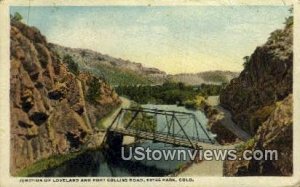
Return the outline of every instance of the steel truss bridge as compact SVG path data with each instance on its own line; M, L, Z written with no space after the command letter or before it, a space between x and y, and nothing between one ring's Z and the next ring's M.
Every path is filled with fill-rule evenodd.
M200 122L197 117L195 113L175 111L164 110L148 108L122 108L114 119L111 124L107 130L105 141L107 140L107 136L112 134L122 136L130 136L139 139L151 140L155 142L158 142L175 145L174 146L190 148L195 149L201 149L200 143L214 144L215 142L209 135L208 131L206 129Z

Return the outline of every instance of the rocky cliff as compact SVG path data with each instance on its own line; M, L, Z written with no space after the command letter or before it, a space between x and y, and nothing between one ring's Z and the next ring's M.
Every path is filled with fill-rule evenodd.
M222 93L220 96L220 101L223 106L231 111L235 120L239 126L253 135L255 134L260 124L262 124L275 108L273 103L284 99L292 92L293 74L293 47L292 43L293 39L292 25L288 25L282 30L277 30L273 32L267 42L263 46L257 47L254 52L244 64L245 68L241 73L239 77L232 80Z
M11 45L10 49L11 51L10 59L11 63L10 86L11 133L10 160L10 168L12 176L20 170L41 159L46 158L52 155L63 154L78 150L84 147L89 138L94 133L94 125L96 121L108 113L120 103L118 96L105 81L98 79L87 73L80 73L77 75L72 74L58 56L49 46L45 38L37 28L30 27L20 22L12 20L10 33ZM92 90L96 90L93 94L94 100L87 100L87 94ZM97 87L90 82L97 82Z
M281 30L277 30L273 32L265 44L257 48L251 56L245 58L244 69L238 78L233 79L220 96L220 101L223 106L232 112L233 118L238 125L254 137L241 148L240 153L245 149L249 149L253 150L258 149L263 150L270 149L278 151L278 161L226 161L224 167L225 175L231 176L238 175L292 175L292 123L292 109L293 59L293 27L292 16L287 21L285 28Z
M257 150L276 150L278 154L278 160L248 160L226 161L224 165L224 175L229 176L268 175L266 176L291 176L293 173L293 123L292 118L293 114L293 110L292 103L293 105L292 93L282 101L276 103L275 110L271 114L267 120L263 123L257 132L253 139L246 143L241 149L238 155L241 159L243 151L247 149L252 151Z

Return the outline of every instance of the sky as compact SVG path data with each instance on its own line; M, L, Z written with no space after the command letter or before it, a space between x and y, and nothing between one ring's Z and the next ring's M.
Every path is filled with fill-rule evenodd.
M92 49L103 54L107 54L114 57L141 63L148 67L155 67L170 74L183 73L193 73L214 70L242 71L243 57L251 55L257 46L264 44L272 31L282 28L286 17L290 15L288 6L113 6L85 7L50 6L45 7L11 7L11 15L18 11L24 17L23 22L29 25L37 27L47 38L48 42L56 43L67 47Z

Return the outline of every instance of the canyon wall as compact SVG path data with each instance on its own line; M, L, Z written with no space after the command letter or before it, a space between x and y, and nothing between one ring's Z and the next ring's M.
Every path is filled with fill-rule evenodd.
M270 37L264 45L257 47L253 54L249 57L245 57L244 68L239 77L233 79L227 87L222 92L220 96L221 105L231 111L233 118L237 125L250 134L253 138L244 144L240 150L240 154L247 149L254 150L258 149L263 151L269 149L278 150L278 161L257 161L253 160L247 161L226 161L224 167L224 175L228 176L245 175L280 175L287 176L292 175L292 155L293 151L292 147L293 103L292 95L293 85L293 17L287 19L285 28L281 30L277 30L271 33Z
M10 76L10 99L11 121L10 169L12 175L23 169L33 163L43 158L47 158L52 155L65 154L82 149L85 145L89 138L94 132L96 121L108 113L114 108L120 104L120 100L118 96L114 91L106 82L87 73L80 73L76 75L72 73L55 52L51 50L45 38L38 29L26 25L20 22L12 20L10 33L11 44L10 48L11 52L10 59L11 63ZM87 94L92 91L94 100L87 100ZM95 82L98 84L90 84Z

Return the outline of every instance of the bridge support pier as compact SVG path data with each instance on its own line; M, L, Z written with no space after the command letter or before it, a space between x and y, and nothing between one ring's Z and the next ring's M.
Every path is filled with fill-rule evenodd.
M120 154L121 153L121 149L123 141L123 134L118 133L110 131L108 131L106 135L105 147L111 152L116 154Z

